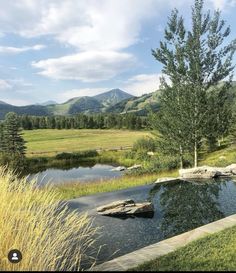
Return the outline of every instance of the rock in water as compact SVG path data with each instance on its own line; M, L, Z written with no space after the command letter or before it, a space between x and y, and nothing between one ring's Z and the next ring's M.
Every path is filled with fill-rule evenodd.
M235 165L234 163L230 169L230 166L229 166L225 168L215 167L204 166L195 168L185 169L180 169L179 172L181 178L186 179L199 179L204 178L202 179L210 178L214 178L222 176L232 176L232 170L236 171Z
M119 166L115 168L110 171L125 171L126 169L127 168L123 166Z
M102 215L109 216L119 216L145 214L153 213L154 212L154 208L152 202L135 203L133 200L129 199L127 200L122 200L111 203L101 207L97 208L97 212Z
M127 168L127 170L131 170L138 169L142 168L142 165L138 165L136 164L132 166Z
M159 178L153 183L157 184L165 182L172 182L176 181L181 180L180 178L166 177L162 177L164 178Z

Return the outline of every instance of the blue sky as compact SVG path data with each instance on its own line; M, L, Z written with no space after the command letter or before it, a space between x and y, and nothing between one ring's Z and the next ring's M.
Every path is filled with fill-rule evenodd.
M136 96L155 91L158 87L162 67L154 59L151 54L151 48L156 48L163 37L163 31L167 21L167 17L175 6L185 18L186 24L190 24L190 8L193 2L192 0L96 0L0 0L0 100L16 105L24 105L43 102L49 100L63 102L73 97L95 95L113 88L120 88ZM222 16L231 26L231 39L236 38L236 0L205 0L205 8L212 10L219 8L222 12Z

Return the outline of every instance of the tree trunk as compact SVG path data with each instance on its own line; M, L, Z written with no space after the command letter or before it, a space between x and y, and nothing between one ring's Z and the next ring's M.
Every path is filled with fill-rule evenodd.
M179 148L180 154L180 169L183 169L183 150L181 144Z
M194 167L196 168L198 165L198 152L197 145L197 141L195 141L194 146Z

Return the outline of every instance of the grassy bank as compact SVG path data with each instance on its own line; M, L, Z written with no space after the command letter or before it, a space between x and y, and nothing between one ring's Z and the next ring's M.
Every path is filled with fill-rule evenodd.
M108 192L130 188L132 187L144 185L153 183L157 178L166 177L166 176L171 177L178 177L178 171L173 171L171 172L164 172L157 174L149 174L137 176L124 176L120 178L112 179L107 180L88 183L78 183L80 182L75 183L60 185L55 186L63 200L71 199L94 194Z
M198 240L174 252L147 263L144 264L133 270L136 271L236 271L236 226L222 231L213 235L208 236Z
M202 160L198 163L201 165L207 165L211 166L224 167L231 164L236 163L236 145L234 144L232 145L230 145L216 151L212 152L208 154L204 154L202 157Z
M100 130L94 129L68 130L45 129L41 130L34 130L24 131L23 136L27 143L27 157L52 157L59 153L66 152L76 152L86 150L106 150L126 148L127 147L131 147L136 140L142 137L150 135L150 132L140 131L116 130Z

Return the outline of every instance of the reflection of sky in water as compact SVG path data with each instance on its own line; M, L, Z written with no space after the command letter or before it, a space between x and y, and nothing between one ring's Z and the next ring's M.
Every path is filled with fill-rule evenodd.
M94 222L95 226L103 227L103 234L97 243L97 246L104 245L99 255L99 260L104 261L134 251L138 249L165 239L220 219L230 215L236 213L236 183L228 179L219 179L221 180L195 183L185 182L169 183L161 184L154 186L152 185L144 187L117 192L78 199L77 207L84 211L89 210L91 215L95 215ZM123 199L132 199L136 201L144 201L148 200L153 202L155 209L155 213L153 218L134 218L122 219L102 216L98 216L93 209L97 206L103 205L114 200L121 200ZM76 201L71 203L71 207L75 207Z
M103 179L119 177L123 174L121 173L123 172L111 171L114 167L109 165L96 164L95 166L91 167L83 167L73 168L68 170L52 169L48 169L45 171L32 175L29 176L29 180L34 179L32 178L37 178L37 181L41 184L45 184L49 182L54 183L58 183L75 182L79 181L83 182L97 180L103 180Z

